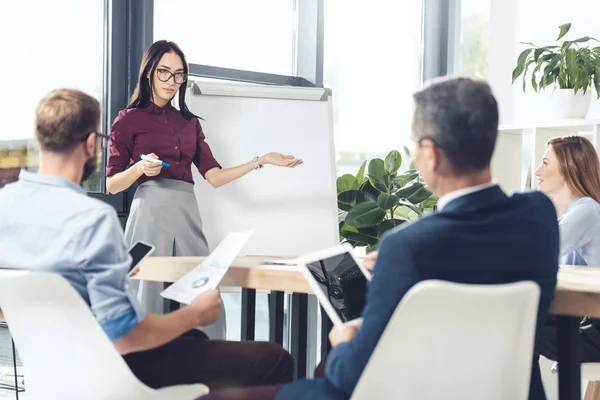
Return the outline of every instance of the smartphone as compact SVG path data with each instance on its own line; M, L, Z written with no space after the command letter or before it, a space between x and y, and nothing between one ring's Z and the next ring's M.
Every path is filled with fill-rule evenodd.
M132 258L132 262L129 270L129 274L131 274L136 266L145 258L151 254L155 250L154 246L138 241L130 248L129 253Z

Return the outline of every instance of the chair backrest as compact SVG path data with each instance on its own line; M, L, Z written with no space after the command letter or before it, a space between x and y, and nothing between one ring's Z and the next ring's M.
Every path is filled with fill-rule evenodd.
M59 274L24 271L0 270L0 305L25 368L28 397L35 399L62 400L67 399L89 400L110 399L140 399L154 391L144 385L135 377L104 332L86 303L70 284Z
M379 398L383 399L510 400L526 400L528 396L540 289L536 283L529 281L497 285L473 285L432 280L419 283L409 290L396 309L359 380L351 399L356 400Z

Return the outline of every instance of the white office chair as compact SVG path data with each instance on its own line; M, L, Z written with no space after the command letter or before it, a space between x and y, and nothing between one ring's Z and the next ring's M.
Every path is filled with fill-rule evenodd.
M0 270L0 304L26 371L26 387L28 398L48 400L112 400L195 399L209 392L205 385L182 385L155 390L143 384L134 376L121 356L117 352L83 300L71 285L60 275L48 273L21 271Z
M351 400L375 399L399 399L424 400L434 399L457 400L528 400L534 340L540 290L537 284L531 281L500 285L470 285L431 280L419 283L409 290L396 309L357 384Z

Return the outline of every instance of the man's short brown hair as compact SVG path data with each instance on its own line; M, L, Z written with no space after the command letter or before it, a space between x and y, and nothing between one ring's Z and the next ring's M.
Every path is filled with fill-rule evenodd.
M63 154L72 152L76 146L86 140L92 132L98 132L101 112L99 102L94 98L80 91L71 89L58 89L51 92L40 101L36 109L35 124L35 136L42 150L50 151Z

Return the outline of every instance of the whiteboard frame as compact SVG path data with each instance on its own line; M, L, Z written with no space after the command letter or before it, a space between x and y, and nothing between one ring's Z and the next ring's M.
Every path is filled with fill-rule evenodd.
M194 95L224 96L281 99L300 100L313 101L327 101L332 95L331 89L325 88L318 88L287 86L282 86L221 82L191 81L188 84L189 92Z

